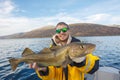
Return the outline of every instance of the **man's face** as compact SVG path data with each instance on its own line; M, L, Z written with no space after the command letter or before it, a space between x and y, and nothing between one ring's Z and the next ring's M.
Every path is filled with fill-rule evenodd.
M57 33L58 38L62 41L64 41L68 39L69 35L69 30L65 31L67 32L62 31L62 28L63 29L68 27L64 25L58 25L56 28L56 30L61 30L60 32L61 33Z

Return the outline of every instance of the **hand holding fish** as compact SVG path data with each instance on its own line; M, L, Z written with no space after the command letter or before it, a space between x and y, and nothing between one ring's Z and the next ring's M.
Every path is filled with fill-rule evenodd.
M48 69L45 67L41 67L43 68L39 67L38 66L36 62L33 63L29 64L29 68L32 68L36 70L42 71L46 71Z

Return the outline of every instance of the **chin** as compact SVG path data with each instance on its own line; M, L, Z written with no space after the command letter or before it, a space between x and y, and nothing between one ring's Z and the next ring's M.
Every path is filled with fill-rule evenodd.
M65 41L67 39L61 39L61 41Z
M63 41L64 41L69 38L68 37L67 35L62 35L61 37L60 35L60 40Z

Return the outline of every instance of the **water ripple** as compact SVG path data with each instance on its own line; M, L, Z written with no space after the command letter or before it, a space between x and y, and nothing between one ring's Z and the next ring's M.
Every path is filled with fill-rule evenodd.
M10 39L0 40L0 80L40 80L37 76L34 70L33 69L29 69L27 65L23 63L19 64L19 67L18 65L17 70L13 71L12 72L11 67L9 61L8 61L11 57L20 58L21 56L22 51L27 47L28 47L33 50L33 51L38 52L45 47L48 47L50 43L51 43L50 38L38 38L34 39ZM78 37L78 39L82 40L80 41L88 42L96 44L96 50L92 53L95 55L96 55L100 57L100 66L109 66L114 67L120 69L120 36L108 37L110 36L104 37L99 37L95 36L97 37Z

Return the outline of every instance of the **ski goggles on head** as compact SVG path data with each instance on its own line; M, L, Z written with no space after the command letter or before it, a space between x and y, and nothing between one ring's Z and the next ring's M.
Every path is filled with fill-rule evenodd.
M65 27L65 28L60 29L56 29L56 33L58 33L58 34L62 31L63 32L67 32L68 30L69 29Z

